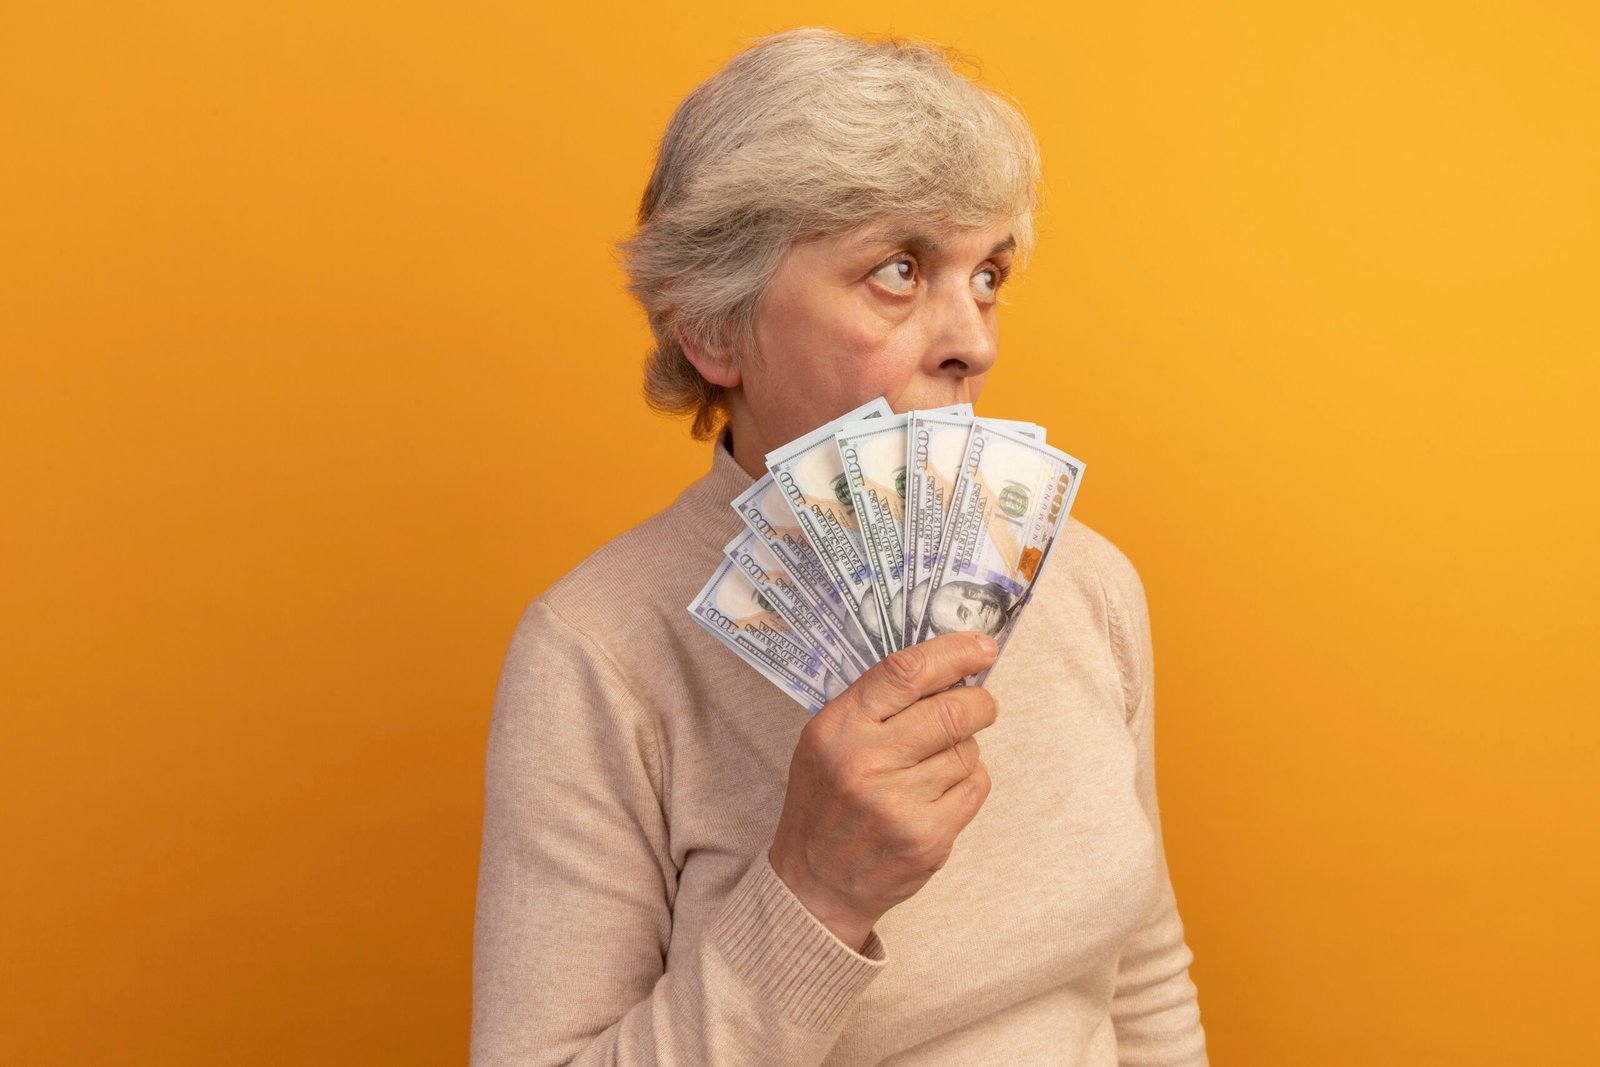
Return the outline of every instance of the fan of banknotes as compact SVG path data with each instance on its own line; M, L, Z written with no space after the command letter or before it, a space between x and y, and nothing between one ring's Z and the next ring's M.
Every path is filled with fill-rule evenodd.
M878 660L899 648L951 631L982 631L1003 646L1035 588L1076 495L1084 464L1045 443L1045 429L1033 423L974 417L970 404L896 414L881 397L766 455L768 473L732 502L747 529L725 545L723 560L688 609L704 628L782 690L814 713ZM981 685L988 671L964 680Z

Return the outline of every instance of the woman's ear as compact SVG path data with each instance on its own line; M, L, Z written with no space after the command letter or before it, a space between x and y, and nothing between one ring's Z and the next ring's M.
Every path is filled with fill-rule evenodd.
M674 326L674 334L685 356L705 380L713 385L728 389L739 387L742 379L737 359L733 355L731 346L702 344L689 337L682 328Z

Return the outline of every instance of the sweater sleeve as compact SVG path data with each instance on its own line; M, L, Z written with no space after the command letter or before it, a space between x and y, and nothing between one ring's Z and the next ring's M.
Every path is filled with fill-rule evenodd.
M1186 944L1165 858L1158 811L1154 763L1154 712L1153 655L1147 604L1142 584L1130 561L1108 542L1101 540L1098 564L1106 590L1112 642L1124 684L1125 712L1137 749L1136 788L1154 833L1158 860L1157 887L1148 916L1126 942L1120 957L1111 1011L1117 1039L1119 1064L1141 1067L1188 1067L1207 1064L1205 1040L1200 1021L1196 989L1187 972L1193 956Z
M671 857L655 722L602 649L538 601L529 607L513 639L497 693L488 744L484 825L475 932L471 1061L476 1067L617 1064L817 1064L829 1052L856 998L884 965L884 951L874 934L859 954L836 939L777 878L763 852L752 862L697 945L675 945L668 959L678 872Z

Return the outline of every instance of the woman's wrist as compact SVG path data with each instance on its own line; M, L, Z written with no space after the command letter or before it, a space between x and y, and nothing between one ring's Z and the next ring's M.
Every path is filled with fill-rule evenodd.
M808 877L802 865L787 861L775 843L769 850L768 858L777 876L811 914L845 945L859 953L866 943L880 914L866 915Z

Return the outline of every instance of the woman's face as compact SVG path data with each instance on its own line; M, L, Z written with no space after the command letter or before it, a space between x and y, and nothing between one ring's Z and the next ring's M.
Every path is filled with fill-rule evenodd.
M998 353L997 293L1010 269L1014 245L1009 218L972 229L938 229L890 218L842 235L799 242L786 253L760 304L755 324L756 355L740 362L741 390L733 405L736 452L757 444L764 453L881 394L897 412L976 400ZM759 439L741 442L740 432Z

